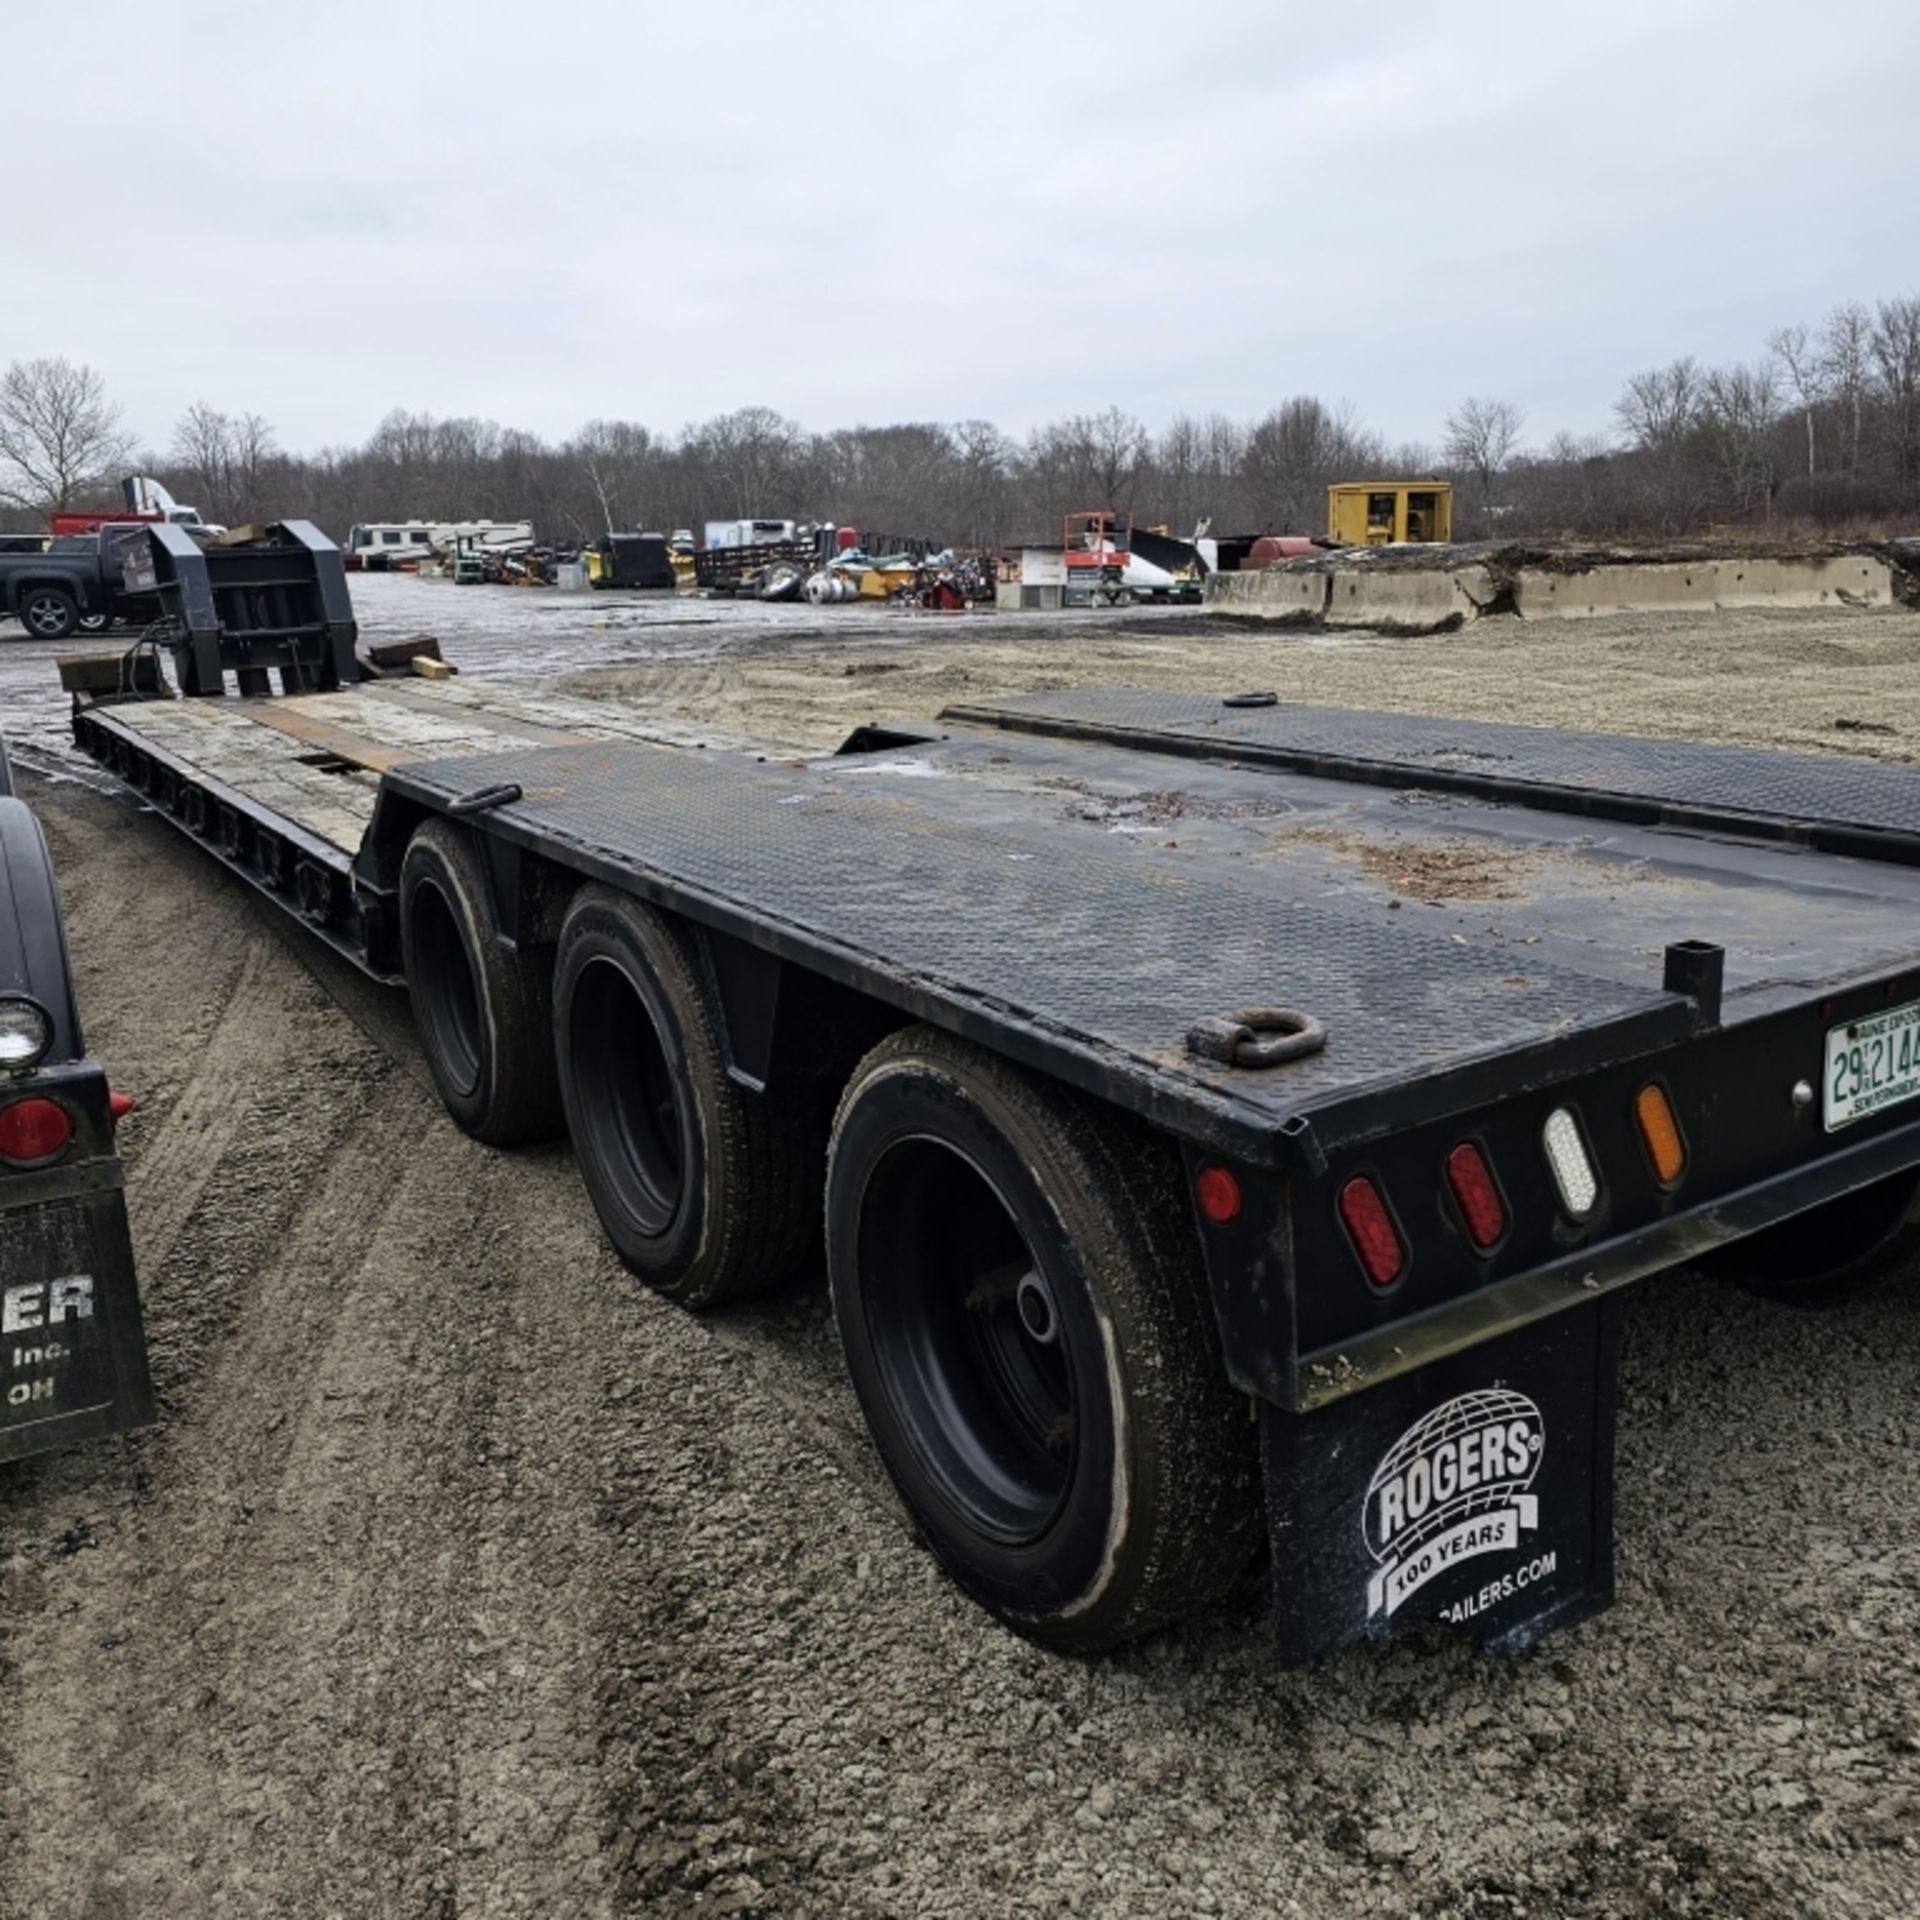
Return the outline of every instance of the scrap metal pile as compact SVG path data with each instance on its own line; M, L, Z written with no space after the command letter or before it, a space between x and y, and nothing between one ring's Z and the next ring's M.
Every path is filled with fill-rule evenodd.
M934 610L958 610L993 597L992 568L981 554L961 554L928 540L891 535L860 535L852 528L824 526L798 529L794 538L701 549L692 556L695 582L708 593L773 602L803 600L815 606L860 602L918 606Z
M561 588L698 588L706 594L774 602L804 600L816 606L861 602L956 610L994 598L995 578L989 555L959 551L929 539L868 533L837 524L787 521L709 522L706 543L696 548L691 534L610 534L586 541L555 541L521 537L490 528L483 535L464 527L414 531L415 547L378 548L362 563L390 571L416 571L458 583ZM384 543L389 529L376 529Z

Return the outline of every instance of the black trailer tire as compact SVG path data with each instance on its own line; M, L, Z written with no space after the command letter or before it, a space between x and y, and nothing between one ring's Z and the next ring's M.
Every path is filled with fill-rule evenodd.
M1911 1276L1920 1266L1920 1173L1908 1172L1886 1179L1723 1248L1702 1262L1703 1269L1754 1294L1788 1305L1813 1309L1840 1304L1885 1284Z
M23 589L17 598L17 616L25 630L37 640L60 640L71 636L79 627L81 618L77 602L72 594L59 586L39 585Z
M786 1279L818 1245L825 1132L817 1089L803 1078L778 1079L757 1094L731 1079L718 1001L694 938L680 922L615 889L595 885L575 896L562 929L554 985L554 1032L562 1096L580 1170L604 1230L623 1262L654 1290L690 1310L705 1311Z
M399 879L403 961L417 1029L438 1091L457 1125L484 1144L506 1148L552 1137L561 1132L562 1115L552 1041L550 978L542 955L501 945L482 852L469 832L438 818L420 826L407 847Z
M1261 1517L1254 1427L1220 1360L1177 1157L1164 1142L962 1040L923 1027L893 1034L867 1056L843 1097L833 1131L826 1203L832 1301L854 1387L884 1464L938 1558L969 1593L1028 1637L1063 1650L1098 1650L1190 1613L1224 1594L1259 1544Z

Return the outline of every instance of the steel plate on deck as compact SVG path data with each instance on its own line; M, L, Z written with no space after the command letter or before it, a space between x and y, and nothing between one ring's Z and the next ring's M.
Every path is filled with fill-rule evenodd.
M1535 805L1583 805L1623 818L1683 817L1686 824L1800 839L1839 850L1920 864L1920 772L1909 768L1772 750L1283 703L1259 708L1227 706L1221 698L1115 689L1078 689L952 706L943 719L1145 748L1246 760L1353 779L1393 775Z

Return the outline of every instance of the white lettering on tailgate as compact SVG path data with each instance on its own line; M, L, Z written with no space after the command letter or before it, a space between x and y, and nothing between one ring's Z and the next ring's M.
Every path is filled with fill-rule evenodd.
M36 1331L46 1326L59 1324L71 1317L78 1319L91 1318L94 1311L94 1281L90 1276L72 1275L45 1282L32 1282L12 1286L0 1291L0 1334Z

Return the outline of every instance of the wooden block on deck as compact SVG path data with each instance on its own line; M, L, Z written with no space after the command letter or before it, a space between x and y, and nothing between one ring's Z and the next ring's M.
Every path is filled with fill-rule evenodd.
M444 680L451 677L453 669L439 658L421 655L413 658L409 663L411 671L415 676L431 680Z
M126 652L118 651L64 655L58 662L61 685L65 691L104 694L123 692L158 693L162 691L157 662L151 651L143 650L130 656Z
M417 634L404 640L370 644L363 650L366 659L376 668L406 670L411 662L422 657L441 662L442 656L438 638L430 634Z

